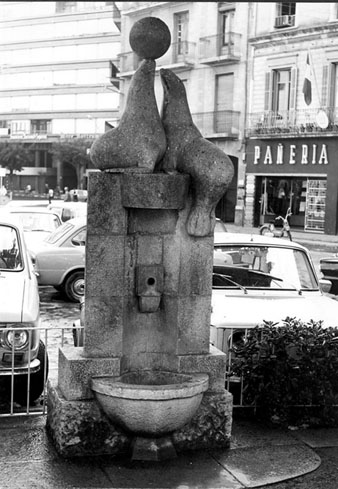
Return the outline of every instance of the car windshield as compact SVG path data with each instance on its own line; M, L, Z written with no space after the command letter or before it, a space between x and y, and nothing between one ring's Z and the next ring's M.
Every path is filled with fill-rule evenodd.
M16 229L8 225L0 225L0 270L14 270L18 271L23 269L23 263L22 252L19 237Z
M45 242L52 244L54 244L58 241L63 237L74 230L74 224L69 222L66 222L60 226L52 233L45 239Z
M53 214L40 213L36 212L28 213L30 212L13 212L18 216L23 227L24 231L33 232L43 231L46 232L52 232L59 227L59 221L57 217Z
M215 246L214 251L214 265L213 286L225 288L263 288L285 290L318 289L317 279L316 278L306 253L301 250L255 244L251 246L243 245L227 245Z

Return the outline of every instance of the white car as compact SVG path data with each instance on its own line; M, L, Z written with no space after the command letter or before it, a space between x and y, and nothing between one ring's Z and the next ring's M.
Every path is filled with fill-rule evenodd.
M0 354L0 376L13 376L13 383L14 387L13 396L14 400L22 404L36 400L43 391L48 369L48 360L44 344L40 339L39 331L40 321L39 295L37 281L29 255L26 247L22 228L14 216L0 214ZM30 376L29 388L29 395L27 400L27 392L28 376Z
M322 293L329 291L331 284L328 280L318 279L308 250L301 245L287 240L247 234L225 233L223 243L214 246L214 263L211 324L211 343L224 352L228 351L230 341L238 334L242 335L246 328L252 328L263 323L264 319L279 324L287 317L295 318L305 322L312 320L323 321L323 327L338 327L338 302Z
M62 222L58 214L46 209L46 208L35 206L29 206L23 207L8 207L8 211L19 219L23 229L28 249L34 248L44 240L62 224Z

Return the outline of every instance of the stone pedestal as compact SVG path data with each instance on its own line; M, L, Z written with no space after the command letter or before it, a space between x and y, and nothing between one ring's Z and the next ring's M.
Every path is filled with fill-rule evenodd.
M184 174L92 172L89 178L86 254L85 298L85 347L65 347L60 349L58 384L48 386L48 428L60 453L65 456L82 455L116 454L130 451L135 435L111 423L102 412L90 388L90 379L94 376L118 376L124 373L142 370L161 370L180 373L205 373L209 375L209 387L197 412L190 422L170 435L176 451L216 447L227 447L230 441L232 412L232 396L224 389L225 355L209 345L213 254L213 235L205 237L191 237L186 230L186 223L191 204L190 177Z

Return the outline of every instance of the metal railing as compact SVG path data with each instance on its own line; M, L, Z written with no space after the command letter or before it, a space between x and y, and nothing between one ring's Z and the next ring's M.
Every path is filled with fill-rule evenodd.
M275 18L275 28L291 27L295 25L295 15L280 15Z
M12 359L8 364L6 370L6 375L0 371L0 417L43 415L47 415L47 398L46 383L48 379L53 380L57 380L58 368L58 350L65 345L74 345L74 341L73 334L74 326L65 326L67 327L45 328L47 327L31 328L25 328L29 333L29 343L31 343L33 332L38 329L40 333L40 340L44 343L45 349L43 355L44 362L43 371L38 373L43 376L43 391L39 397L31 403L30 398L32 382L35 373L29 365L27 374L16 374L17 368L15 360L15 351L13 346L10 355ZM9 332L11 328L0 328L0 333L4 331ZM29 351L28 356L28 364L31 364L31 354ZM18 397L26 402L17 402ZM13 332L17 331L17 328L12 328ZM78 329L81 329L77 324Z
M227 137L237 139L239 136L239 120L240 112L228 110L220 111L196 113L192 114L193 121L201 132L204 137L216 134L221 134Z
M239 130L239 122L240 112L234 111L224 111L204 112L192 114L193 121L204 137L212 136L216 134L233 139L238 139L240 131ZM119 120L117 120L117 125L119 124Z
M200 61L207 60L216 57L220 57L231 60L239 59L241 55L240 44L241 39L241 35L233 32L229 32L229 33L210 36L200 38L200 50L199 55Z
M247 136L267 136L283 134L290 135L295 135L331 133L338 133L338 115L337 108L329 107L322 109L305 109L282 111L267 111L249 114Z

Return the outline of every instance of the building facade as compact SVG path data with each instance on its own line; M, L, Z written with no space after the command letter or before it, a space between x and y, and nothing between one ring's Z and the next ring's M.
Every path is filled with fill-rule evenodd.
M291 226L310 231L337 234L338 208L338 60L338 20L336 3L301 3L291 2L263 3L257 2L254 6L254 19L249 37L248 78L250 86L247 122L245 224L257 226L287 212L287 207L291 208L292 215L290 219Z
M158 17L166 23L171 33L171 44L169 50L160 58L156 60L155 94L161 111L163 92L158 71L163 67L173 70L185 84L190 109L194 122L204 137L217 145L230 156L235 168L235 175L224 197L218 205L216 212L217 216L228 222L243 224L245 167L243 160L247 95L246 75L247 57L247 31L251 13L251 4L238 2L115 2L121 13L121 50L119 66L120 70L121 110L123 109L131 78L138 66L140 61L131 50L129 43L129 33L134 23L143 17L150 16Z
M46 183L50 188L81 188L86 185L84 171L54 157L51 152L52 143L76 138L91 139L104 132L107 125L111 127L116 122L119 110L119 99L116 64L120 48L120 32L113 18L116 12L113 2L0 2L0 49L1 53L0 86L0 142L9 141L28 146L34 150L34 161L16 173L14 185L19 190L29 185L38 192L43 192Z

